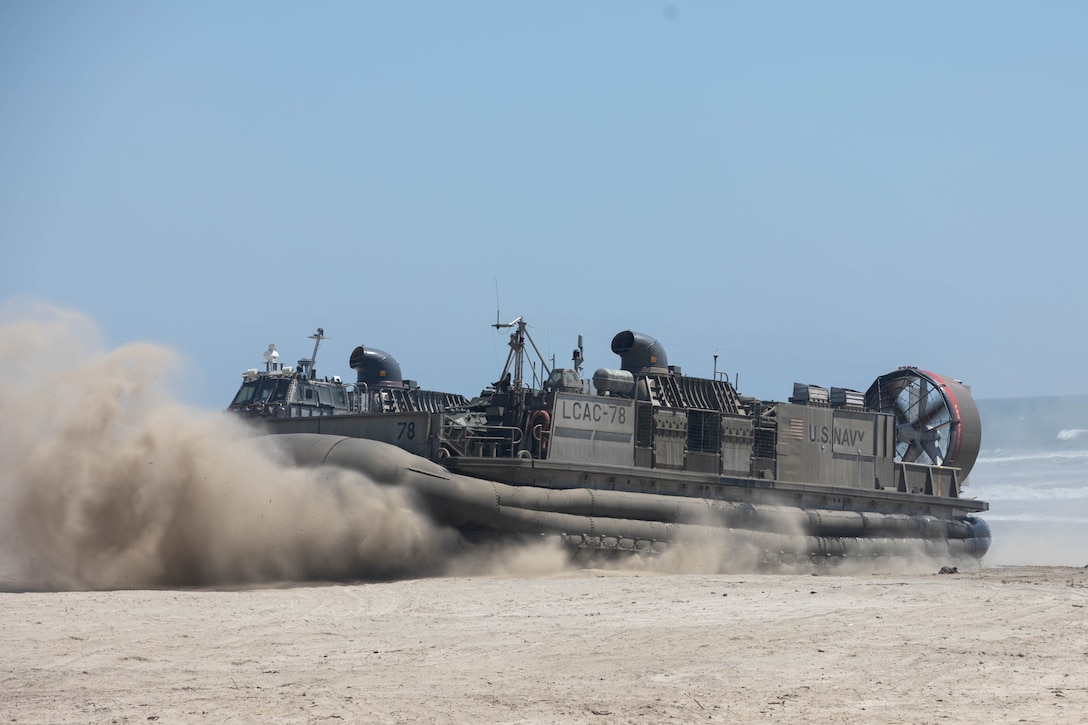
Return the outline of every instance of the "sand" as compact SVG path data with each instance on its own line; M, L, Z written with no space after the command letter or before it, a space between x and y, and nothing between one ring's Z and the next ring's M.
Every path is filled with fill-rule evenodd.
M1088 569L1068 567L988 567L954 574L688 575L588 570L534 577L472 576L347 585L314 585L235 590L155 590L0 594L3 679L0 712L4 722L301 722L571 723L738 722L1088 722Z

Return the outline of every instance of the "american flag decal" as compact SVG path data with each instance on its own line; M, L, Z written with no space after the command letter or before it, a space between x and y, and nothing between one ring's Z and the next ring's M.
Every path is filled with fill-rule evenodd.
M783 436L789 438L799 440L803 439L804 429L804 424L802 419L790 418L788 427L783 432Z

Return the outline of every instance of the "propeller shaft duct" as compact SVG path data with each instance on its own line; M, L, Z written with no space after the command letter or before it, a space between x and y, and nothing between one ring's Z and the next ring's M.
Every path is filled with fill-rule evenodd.
M966 386L950 377L908 366L878 378L865 394L865 407L894 415L896 419L896 459L901 461L961 468L965 479L975 462L981 445L981 423L977 407Z

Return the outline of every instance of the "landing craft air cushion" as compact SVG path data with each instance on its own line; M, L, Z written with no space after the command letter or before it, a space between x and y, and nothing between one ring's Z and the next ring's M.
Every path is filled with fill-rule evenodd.
M664 347L651 336L624 330L613 338L611 348L620 358L619 369L601 368L584 380L582 340L574 351L572 367L549 370L531 338L523 318L495 328L510 330L510 352L500 378L474 398L425 390L401 377L400 366L390 354L359 345L348 361L359 376L354 384L317 377L314 362L323 333L319 328L313 356L291 370L266 357L266 371L249 370L231 408L263 426L299 465L334 465L361 471L379 482L413 488L437 522L458 528L469 540L552 535L577 551L655 553L684 542L701 542L770 562L834 562L857 557L926 555L948 561L983 557L990 545L990 529L978 515L989 505L961 494L982 442L978 411L965 384L946 376L907 366L877 378L866 392L796 383L787 403L742 396L727 379L692 377L669 365ZM537 355L530 381L524 376L529 348Z

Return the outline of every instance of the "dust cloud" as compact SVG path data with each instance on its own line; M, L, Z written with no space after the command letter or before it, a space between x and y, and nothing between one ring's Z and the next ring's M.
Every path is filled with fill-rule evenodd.
M962 568L978 567L977 560L945 556L936 553L921 540L895 542L896 555L831 557L813 556L803 552L815 548L799 521L784 516L776 522L775 531L760 533L706 525L701 534L673 543L662 554L652 557L629 557L606 564L605 568L672 574L828 574L851 575L879 574L900 575L934 573L947 563L956 563Z
M35 303L0 308L0 356L5 370L0 389L0 587L68 590L189 586L233 586L286 581L382 579L430 574L440 568L452 532L438 529L419 511L406 490L380 487L356 473L337 469L302 470L283 465L273 450L227 414L184 407L170 398L165 383L180 364L175 354L164 347L137 343L106 351L94 324L82 314Z

